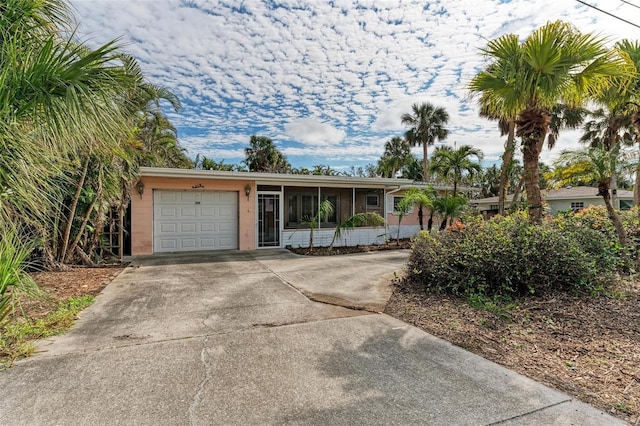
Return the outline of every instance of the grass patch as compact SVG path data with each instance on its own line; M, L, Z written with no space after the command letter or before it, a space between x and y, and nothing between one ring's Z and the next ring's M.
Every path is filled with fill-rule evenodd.
M35 349L33 342L40 339L61 334L70 328L77 317L78 313L94 302L94 296L87 295L78 298L72 297L59 303L55 311L44 317L34 321L27 318L19 317L0 328L0 370L10 367L15 360L19 358L29 356Z

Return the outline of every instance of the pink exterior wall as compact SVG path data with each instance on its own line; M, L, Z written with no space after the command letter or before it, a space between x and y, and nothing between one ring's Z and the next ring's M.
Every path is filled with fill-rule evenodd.
M144 191L141 198L134 187L131 202L132 215L131 224L132 255L148 255L153 253L153 190L162 190L239 191L239 204L238 208L239 218L239 230L238 241L240 250L252 250L256 248L255 222L256 186L254 181L244 180L215 180L187 178L147 177L140 178L144 184ZM245 193L245 187L248 183L251 187L251 193L248 199ZM202 189L193 189L193 185L203 185Z
M387 208L388 212L386 216L387 224L390 226L394 225L398 225L398 215L392 212L393 208L393 196L402 196L402 192L396 192L387 196L387 202L389 203ZM418 212L418 207L414 205L413 208L413 212L405 215L402 220L401 226L419 225ZM429 211L428 209L423 209L424 221L425 226L428 219Z

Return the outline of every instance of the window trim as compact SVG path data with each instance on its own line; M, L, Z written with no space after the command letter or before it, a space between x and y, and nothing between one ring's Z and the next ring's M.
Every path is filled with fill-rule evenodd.
M379 194L375 193L369 193L371 194L366 194L365 199L366 197L366 207L369 208L371 207L378 208L380 207L380 198ZM369 203L369 197L375 197L375 204L373 204Z

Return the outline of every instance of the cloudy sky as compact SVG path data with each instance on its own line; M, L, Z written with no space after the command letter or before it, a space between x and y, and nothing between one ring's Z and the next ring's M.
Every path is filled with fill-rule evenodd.
M139 60L148 79L177 93L185 107L178 113L169 115L179 131L180 142L192 158L199 153L226 163L240 163L251 134L270 137L296 168L326 163L339 170L377 162L385 141L406 131L400 122L401 113L410 112L412 103L427 101L446 108L450 115L448 144L470 144L484 150L487 164L498 159L504 142L493 123L479 118L475 101L469 98L465 84L486 64L479 50L489 40L509 32L524 36L550 20L563 19L583 30L609 36L612 43L621 38L640 39L640 30L572 0L442 0L438 1L370 0L293 0L273 1L245 0L72 0L80 38L95 46L119 36L127 51ZM640 0L585 0L591 4L640 25ZM574 147L577 136L575 132L561 135L558 148ZM549 162L555 152L544 151L542 158Z

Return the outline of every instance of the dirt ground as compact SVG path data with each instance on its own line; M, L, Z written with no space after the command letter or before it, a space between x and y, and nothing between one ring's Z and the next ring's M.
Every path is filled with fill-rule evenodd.
M104 287L116 277L125 267L115 266L113 267L99 267L95 268L81 267L75 267L68 271L60 272L40 272L30 274L45 292L47 297L41 300L30 300L23 303L23 308L27 316L32 319L37 319L45 316L55 310L57 303L72 297L79 297L87 295L96 295L100 293Z
M578 297L561 293L551 294L544 297L516 300L512 306L491 311L474 309L464 300L444 295L422 294L396 287L385 312L435 335L549 386L567 393L623 419L633 425L640 425L640 285L636 283L619 289L608 296L592 297ZM36 281L51 294L53 302L73 296L96 295L121 271L122 267L103 268L75 268L67 272L50 272L33 274ZM54 303L43 301L29 304L26 311L32 318L44 316L53 309Z
M474 309L464 300L449 296L433 294L416 294L416 290L406 290L397 286L385 312L430 333L526 376L571 395L623 419L633 425L640 425L640 285L636 283L617 290L613 295L599 297L575 296L561 293L551 294L541 298L530 298L518 300L508 308L485 310Z

